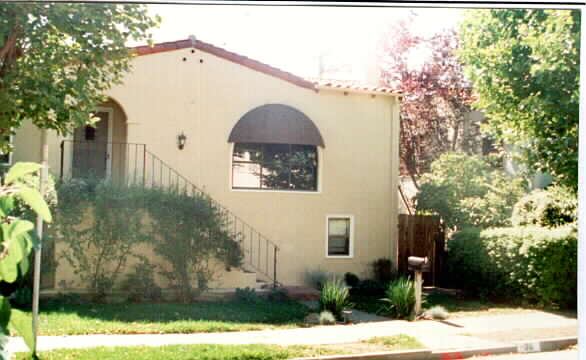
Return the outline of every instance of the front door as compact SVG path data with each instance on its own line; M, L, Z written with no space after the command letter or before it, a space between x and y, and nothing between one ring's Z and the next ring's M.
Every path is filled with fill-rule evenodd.
M101 178L105 177L109 175L110 158L109 133L109 119L110 113L106 112L98 112L96 115L100 120L96 123L95 128L90 126L86 126L75 129L73 139L74 139L73 150L73 176L78 177L93 176Z

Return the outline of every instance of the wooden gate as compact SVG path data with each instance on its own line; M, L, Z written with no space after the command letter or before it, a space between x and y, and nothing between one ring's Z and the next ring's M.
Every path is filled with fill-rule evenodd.
M424 273L424 284L437 286L445 257L445 238L444 229L438 217L434 216L399 214L399 232L398 269L400 273L408 273L408 269L407 260L409 256L428 257L431 263L431 271L428 273Z

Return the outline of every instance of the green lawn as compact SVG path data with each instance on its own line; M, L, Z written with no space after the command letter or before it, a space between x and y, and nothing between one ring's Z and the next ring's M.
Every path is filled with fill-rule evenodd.
M335 344L319 346L289 346L285 347L276 345L212 345L208 344L190 345L172 345L160 347L135 346L131 347L101 347L85 349L66 349L43 352L39 354L42 360L65 360L130 359L153 360L165 359L184 360L275 360L324 355L360 353L366 350L377 351L390 351L419 349L424 347L414 338L404 335L395 336L379 337L363 341L363 343L371 344L378 347L368 348L360 347L360 343ZM16 359L21 360L28 359L27 354L19 352Z
M384 336L371 338L364 341L370 344L376 344L383 345L388 348L394 350L408 350L424 348L424 345L414 338L403 334L392 336Z
M255 303L235 302L202 302L190 304L123 304L65 305L41 309L40 321L40 335L118 334L214 332L254 330L272 328L284 328L297 326L302 322L304 317L310 310L300 302L290 302L270 302Z
M330 355L334 352L313 347L294 346L284 347L273 345L203 345L172 345L160 347L135 346L129 347L101 347L85 349L66 349L41 352L39 357L44 360L75 360L130 359L153 360L169 359L180 360L275 360L318 355ZM17 360L29 359L25 353L18 353Z

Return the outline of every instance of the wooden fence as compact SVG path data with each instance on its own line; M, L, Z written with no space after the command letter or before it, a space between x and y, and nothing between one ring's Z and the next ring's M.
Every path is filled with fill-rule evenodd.
M399 238L398 269L400 273L407 273L408 269L407 260L409 256L428 257L431 263L431 271L428 273L424 273L424 284L429 285L438 286L441 271L445 257L445 235L443 226L438 217L432 216L399 214Z

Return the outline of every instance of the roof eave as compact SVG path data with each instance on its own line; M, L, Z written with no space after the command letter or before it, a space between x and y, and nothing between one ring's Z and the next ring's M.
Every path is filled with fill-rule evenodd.
M403 96L403 94L397 92L387 91L380 91L366 90L349 88L337 87L326 86L320 85L315 85L315 88L320 91L322 90L346 93L353 93L369 95L375 95L394 97L399 97L399 98Z

